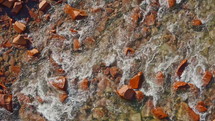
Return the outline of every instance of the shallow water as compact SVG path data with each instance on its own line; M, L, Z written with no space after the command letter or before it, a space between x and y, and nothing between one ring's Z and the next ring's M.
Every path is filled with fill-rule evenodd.
M167 101L162 97L170 98L174 98L172 93L164 93L171 90L170 84L177 80L191 83L201 90L197 98L188 93L178 94L182 99L188 101L189 106L198 114L200 115L201 121L207 121L212 120L214 108L214 102L206 113L200 113L194 109L198 101L206 98L205 90L202 86L202 73L208 70L214 72L215 46L214 38L215 31L214 27L215 13L215 2L212 0L198 1L200 0L177 0L177 5L173 8L167 8L167 2L163 0L159 0L160 7L150 5L151 1L147 0L138 5L133 1L124 6L120 1L117 7L117 1L110 7L114 8L115 12L109 15L104 11L94 14L90 12L90 8L102 7L106 8L111 2L110 0L86 1L84 6L76 5L82 0L68 1L72 6L84 9L88 11L88 18L77 21L63 19L67 16L63 13L64 4L56 6L51 9L51 21L42 25L38 31L32 32L28 35L34 38L33 47L42 48L41 56L38 60L31 63L24 63L22 69L22 73L19 80L13 85L13 93L15 97L18 92L34 97L39 96L47 102L41 104L36 100L29 104L36 107L37 112L41 113L48 121L71 120L81 120L76 117L81 113L80 110L90 102L89 110L96 108L95 102L101 97L97 95L97 87L92 84L87 91L80 90L72 81L76 79L80 81L86 78L93 79L96 77L93 71L93 66L104 62L108 66L117 65L122 71L122 76L119 83L116 87L118 88L127 83L130 78L140 71L144 72L145 81L143 86L140 90L148 97L152 98L154 106L160 105L162 101ZM108 116L112 121L119 116L119 119L126 120L126 116L120 116L124 114L131 114L135 112L133 106L141 107L145 104L130 104L114 94L115 89L111 89L111 94L113 99L107 104ZM50 62L51 57L65 72L68 82L68 97L65 103L61 103L58 98L58 92L48 82L54 80L60 75L54 73L52 64ZM156 24L149 27L151 32L148 36L143 36L142 29L145 25L143 24L148 13L155 9L157 12ZM74 38L78 38L82 44L86 37L92 37L96 40L95 44L88 48L83 45L79 51L74 51L72 44ZM62 18L64 22L56 28L58 35L64 36L67 39L50 39L47 33L51 25ZM136 27L132 22L131 16L135 7L140 7L143 16ZM175 74L177 67L182 59L188 59L188 64L180 79ZM164 86L160 86L154 81L156 73L162 71L166 76ZM202 28L193 28L191 22L194 17L201 19L203 23ZM123 49L128 46L136 49L134 55L126 56ZM70 27L78 30L78 34L74 34L69 31ZM170 120L175 120L175 112L171 112ZM92 113L91 111L85 118L85 120L92 120L89 118ZM99 32L97 27L105 26L103 31ZM104 119L96 119L94 116L93 120L102 120ZM145 121L150 119L141 119ZM171 74L170 78L166 77ZM117 100L117 104L113 102ZM108 17L105 23L106 17Z

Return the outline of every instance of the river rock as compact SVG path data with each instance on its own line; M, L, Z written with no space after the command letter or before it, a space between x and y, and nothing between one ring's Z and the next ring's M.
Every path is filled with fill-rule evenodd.
M213 76L211 72L208 71L207 70L203 76L202 81L203 84L202 84L204 87L208 85L211 81L212 80L212 76Z
M62 103L68 98L68 94L66 93L60 93L59 95L59 99Z
M177 120L182 120L185 121L183 120L195 121L199 121L200 120L200 116L196 113L189 107L187 103L183 102L182 102L179 104L180 108L178 110L177 116Z
M20 34L16 36L13 40L13 44L19 45L23 45L23 46L27 45L28 40L22 35L20 35Z
M15 1L3 0L5 1L1 4L9 8L11 8L13 6L14 2Z
M119 73L119 68L115 66L110 68L110 73L112 77L116 77Z
M183 59L185 60L182 60L176 71L176 74L179 78L181 76L184 70L188 64L187 61L187 59Z
M12 106L12 95L4 94L0 94L0 107L2 107L6 109L7 110L12 112L13 111Z
M167 0L168 4L168 8L171 8L175 6L176 2L176 0Z
M131 88L135 89L139 89L141 87L143 80L143 74L144 73L140 72L136 75L131 79L130 78L129 85L130 87L131 85Z
M81 45L78 39L74 39L73 42L73 47L74 51L80 50L78 49L82 46Z
M79 84L80 89L84 90L88 90L89 86L89 80L85 78L85 79L82 80Z
M131 54L131 55L135 53L135 50L132 48L127 47L126 49L125 47L125 55Z
M135 91L135 97L137 100L138 101L142 101L144 97L144 95L142 91Z
M202 21L198 19L194 19L193 21L192 19L192 25L194 26L198 26L202 25Z
M188 84L188 83L182 81L178 81L174 83L173 84L173 90L177 91L178 90L183 88L184 89L189 87Z
M77 8L73 8L69 5L65 5L64 10L65 13L69 14L72 18L73 20L77 20L82 19L88 16L86 12L87 11L76 9Z
M161 107L157 107L157 108L152 109L152 113L156 118L161 119L167 118L168 116Z
M197 103L196 108L198 111L202 113L202 112L206 112L207 111L206 104L202 101L201 101Z
M18 21L16 21L13 26L14 30L18 33L21 33L25 31L26 27L27 26L23 23Z
M62 77L58 77L58 78L49 82L56 88L62 91L66 91L66 87L67 79L65 77L61 76Z
M133 99L135 95L135 91L129 86L127 85L123 85L118 91L117 89L117 94L123 98L128 100L132 100Z
M36 49L31 49L33 50L28 50L27 52L28 56L32 56L30 57L35 56L39 54L39 51Z
M22 8L22 2L20 1L16 2L15 2L11 11L13 14L18 14Z
M162 86L164 84L165 76L160 70L156 75L156 80L155 81L157 85Z
M39 4L39 10L45 12L47 10L49 10L47 9L51 6L50 5L46 0L42 0Z

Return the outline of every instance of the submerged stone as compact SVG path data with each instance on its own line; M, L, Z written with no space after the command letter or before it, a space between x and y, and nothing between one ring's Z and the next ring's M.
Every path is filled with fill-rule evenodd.
M183 59L185 60L182 60L176 71L176 74L179 78L181 76L184 70L188 64L187 61L187 59Z
M161 119L167 118L168 116L161 107L157 107L157 108L152 109L152 113L156 118Z
M188 86L189 88L188 83L182 81L178 81L174 83L173 86L173 90L178 91L176 90L183 89L188 88Z
M204 87L208 85L211 81L212 80L212 76L213 76L211 72L207 71L206 71L202 79L202 82Z
M205 103L202 101L198 102L198 104L196 105L196 109L200 112L206 112L207 110Z
M12 95L4 94L0 94L0 107L2 107L6 109L7 110L12 112L13 111L12 104Z
M13 44L19 45L23 45L23 46L27 45L28 41L24 36L19 34L19 35L16 36L13 40Z
M142 101L144 97L144 95L142 91L135 91L135 97L137 100L138 101Z

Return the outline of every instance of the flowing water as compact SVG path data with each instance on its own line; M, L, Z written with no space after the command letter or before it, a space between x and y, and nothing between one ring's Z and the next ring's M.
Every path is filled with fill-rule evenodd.
M82 9L88 10L88 17L82 20L72 21L68 16L67 19L63 10L64 4L52 7L49 11L51 14L51 20L43 25L36 31L30 33L29 36L33 38L33 47L42 48L41 55L38 60L32 62L24 63L22 67L22 72L18 81L13 84L13 92L14 96L20 92L26 95L34 97L40 96L46 103L39 103L36 99L28 105L35 106L37 111L49 121L72 120L81 120L76 117L80 113L80 109L90 101L94 103L98 100L97 93L97 87L91 84L88 91L84 91L80 89L74 84L74 80L93 79L96 77L93 70L94 66L104 62L106 67L115 65L122 70L122 75L119 82L116 86L118 88L127 83L130 78L140 71L144 72L145 81L142 88L139 90L143 91L144 95L151 98L154 106L161 105L169 99L174 100L175 96L171 91L171 85L175 80L180 81L188 82L195 85L200 91L199 95L195 96L190 92L177 94L177 96L186 101L191 108L200 116L201 121L208 121L212 120L214 108L214 103L208 107L208 111L204 113L200 113L194 108L198 101L207 98L206 90L201 83L203 73L208 70L212 72L215 68L214 59L215 61L215 31L214 27L215 17L215 0L177 0L177 6L174 8L167 8L167 2L164 0L159 0L160 6L152 6L153 1L149 0L143 0L139 5L134 1L128 1L125 6L123 2L115 0L89 0L84 1L78 0L69 0L68 3L74 7L79 8L78 3L84 2ZM129 107L139 107L138 110L142 110L144 103L140 104L131 104L121 99L113 92L116 90L111 90L111 94L118 103L110 102L107 104L108 116L118 120L129 120L120 116L123 114L128 114L133 112ZM64 103L61 103L58 98L58 93L49 82L59 77L59 75L53 72L54 68L50 61L52 59L66 72L63 74L68 79L68 97ZM154 9L157 13L156 24L149 27L150 34L144 36L141 29L147 25L139 24L135 26L131 18L135 7L140 9L142 17L138 22L143 23L149 13ZM79 51L74 51L72 45L73 39L77 38L82 44L87 37L94 37L95 43L89 47L82 46ZM65 39L54 38L50 38L47 31L50 29L50 25L56 24L62 17L63 21L62 24L56 27L57 34L65 37ZM90 8L105 8L111 3L116 3L111 6L114 10L113 14L94 13L90 13ZM188 64L180 79L175 74L178 64L184 59L188 59ZM155 82L155 74L161 70L166 76L164 86L160 85ZM196 17L202 20L203 26L200 28L192 28L191 21ZM124 47L131 47L136 49L133 55L126 56L124 52ZM168 119L174 121L176 120L174 111L169 111L168 114L172 114ZM71 33L69 28L75 28L79 33ZM92 110L96 108L96 104L92 104L90 108ZM99 26L105 27L102 31L97 30ZM174 105L172 103L170 110L174 110ZM104 120L102 119L93 119L96 120ZM89 118L85 120L93 120ZM104 75L100 74L101 78Z

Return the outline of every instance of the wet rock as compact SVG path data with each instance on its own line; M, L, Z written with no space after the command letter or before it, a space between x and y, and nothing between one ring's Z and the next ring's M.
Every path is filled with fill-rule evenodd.
M21 70L20 66L11 66L10 69L11 72L18 74L22 71Z
M135 91L135 97L137 100L138 101L142 101L144 97L144 95L142 91Z
M4 84L0 83L0 90L5 90L6 88L6 86Z
M134 52L136 51L132 48L127 47L126 49L125 47L125 55L132 54L136 53Z
M105 79L101 79L98 83L98 88L100 92L102 92L108 87L110 87L110 81L108 79L104 78Z
M68 94L66 93L62 93L60 94L59 95L59 99L62 103L68 98Z
M212 80L212 76L213 76L211 72L208 71L207 70L203 76L202 81L204 87L208 85L211 81Z
M187 59L183 59L185 60L182 60L176 71L176 74L179 78L181 76L184 70L188 64L187 61Z
M9 8L11 8L13 6L14 2L14 1L5 0L2 4L3 5Z
M155 79L156 84L160 85L161 86L164 84L165 76L162 72L158 72L156 75L156 81Z
M200 116L193 111L188 105L189 104L184 103L186 102L182 102L179 104L180 108L179 109L176 118L177 116L177 120L184 120L195 121L199 121L200 120Z
M206 105L203 101L201 101L199 102L198 103L196 106L196 108L199 112L203 113L201 112L206 112L207 110Z
M37 17L40 16L36 13L34 13L36 12L32 10L34 9L28 9L28 12L31 18L33 18L35 21L40 22L41 20Z
M202 25L202 24L201 20L197 19L193 19L195 20L192 20L192 25L194 26L198 26Z
M135 91L130 87L127 85L123 85L118 91L117 89L117 94L123 98L128 100L132 100L133 99L135 95Z
M13 66L14 66L16 61L14 57L12 56L11 55L9 62L10 65Z
M199 90L194 84L188 83L189 87L191 91L192 92L198 94Z
M73 42L73 47L74 51L80 50L78 49L82 46L81 45L78 39L74 39Z
M95 43L95 39L92 37L88 37L84 40L83 41L83 42L85 46L85 47L90 48L91 48L94 43Z
M27 26L23 23L18 21L16 21L13 26L14 30L18 33L21 33L25 31L26 27Z
M33 56L37 56L39 53L40 52L36 49L31 49L33 50L28 50L27 52L28 56L33 57Z
M155 24L156 20L156 14L154 13L150 13L152 14L147 15L145 19L145 23L147 26L151 26Z
M70 32L74 33L78 33L78 31L74 29L72 29L71 27Z
M50 83L56 88L62 91L66 91L66 85L67 81L65 77L61 76L60 78L59 76L56 80L52 80Z
M22 2L15 2L13 7L11 11L13 14L18 14L22 8Z
M50 29L50 33L56 33L56 29L52 29L51 31Z
M134 24L138 24L137 23L141 16L140 17L141 13L140 15L140 10L139 9L135 9L134 12L133 14L132 12L131 19Z
M112 77L116 77L119 73L119 69L115 66L110 68L110 73Z
M50 20L50 16L52 16L50 14L46 14L45 16L45 20L48 21Z
M7 110L12 112L13 111L12 106L12 95L4 94L0 94L0 107L2 107L6 109Z
M58 69L56 69L56 72L59 74L64 74L65 72L66 71L61 68Z
M141 32L143 35L143 37L146 37L150 35L151 31L149 27L143 27L142 31Z
M168 116L163 110L161 107L157 107L157 108L152 109L152 113L156 118L160 119L164 119L168 117Z
M80 89L84 90L88 90L89 86L89 80L85 78L85 79L82 80L79 84Z
M3 55L3 59L6 63L9 59L9 57L8 53L4 53Z
M102 8L100 7L96 8L92 8L91 11L93 13L97 13L102 11Z
M189 87L188 84L188 83L182 81L178 81L174 83L173 86L173 90L177 91L177 90L181 89L185 89Z
M7 41L8 42L5 42L2 46L5 48L11 48L12 46L11 42Z
M106 15L101 21L97 27L96 31L97 29L98 33L99 34L99 32L101 32L105 30L107 22L108 22L109 19ZM98 36L98 35L97 35L97 36Z
M139 89L141 87L143 80L143 74L144 73L140 72L136 75L131 79L130 78L129 85L129 87L130 85L132 89Z
M44 12L48 10L50 6L50 5L46 0L42 0L39 4L39 10Z
M76 9L77 8L73 8L69 5L65 5L64 10L65 13L69 14L72 18L73 20L77 20L82 19L88 16L86 12L87 11Z
M106 68L103 72L105 75L109 75L110 73L110 68Z
M110 8L106 8L105 11L108 13L106 14L110 14L114 12L114 9Z
M167 0L168 2L168 8L171 8L175 6L176 2L176 0Z
M14 38L12 43L18 45L23 45L23 46L27 45L28 40L22 35L18 34L20 35L18 35Z
M138 5L142 3L144 0L136 0L136 1Z

